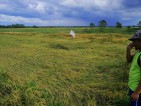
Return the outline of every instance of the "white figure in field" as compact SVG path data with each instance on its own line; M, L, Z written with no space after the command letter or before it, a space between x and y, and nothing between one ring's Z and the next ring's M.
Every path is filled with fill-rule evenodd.
M70 35L73 37L71 38L75 38L75 32L71 30L70 33Z

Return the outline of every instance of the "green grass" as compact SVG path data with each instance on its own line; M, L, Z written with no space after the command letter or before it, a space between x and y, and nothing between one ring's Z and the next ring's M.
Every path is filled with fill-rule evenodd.
M127 92L128 67L126 67L125 52L125 48L128 43L129 34L111 33L90 33L92 34L83 33L84 28L73 28L77 33L75 39L72 39L69 35L70 28L46 28L28 29L22 28L24 29L0 29L0 95L0 105L3 106L128 106L129 104Z
M57 28L53 27L51 28L0 28L0 32L6 33L7 31L7 33L10 32L8 33L13 32L17 32L15 33L21 32L28 33L26 32L35 33L41 33L54 34L58 34L58 33L60 34L69 33L70 30L73 30L77 33L85 34L92 33L116 33L127 34L131 33L130 34L132 33L127 30L127 27L120 28L108 27L103 28L102 30L98 27L91 28L87 27L55 27ZM134 31L131 32L133 33Z

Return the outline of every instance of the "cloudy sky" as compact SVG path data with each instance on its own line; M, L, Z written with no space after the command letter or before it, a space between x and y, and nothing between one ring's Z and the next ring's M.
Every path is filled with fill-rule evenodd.
M27 25L48 26L88 26L92 21L96 26L100 20L106 20L109 26L114 25L117 21L121 23L125 26L128 25L136 25L140 20L141 22L141 0L0 0L0 25L4 25L17 24L15 23Z

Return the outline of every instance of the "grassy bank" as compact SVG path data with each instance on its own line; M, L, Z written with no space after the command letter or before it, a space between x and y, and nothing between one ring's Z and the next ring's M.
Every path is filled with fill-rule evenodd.
M7 106L61 106L128 106L127 86L128 72L128 67L126 66L125 53L125 46L129 43L128 39L131 34L111 33L86 33L85 29L79 28L74 28L75 32L77 32L75 39L72 39L69 35L70 28L54 28L48 29L40 28L34 29L0 29L0 95L0 105Z

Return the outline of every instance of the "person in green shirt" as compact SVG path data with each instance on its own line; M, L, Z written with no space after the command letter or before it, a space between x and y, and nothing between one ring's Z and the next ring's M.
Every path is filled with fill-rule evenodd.
M132 41L131 43L127 45L126 52L126 58L128 62L131 62L131 65L129 73L129 79L128 83L129 89L130 100L131 106L141 106L141 30L139 30L128 40ZM136 51L135 54L133 54L132 56L131 51L134 47Z

